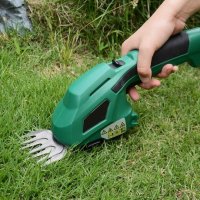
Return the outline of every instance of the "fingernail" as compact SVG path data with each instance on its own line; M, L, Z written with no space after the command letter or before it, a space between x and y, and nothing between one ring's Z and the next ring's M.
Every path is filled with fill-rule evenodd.
M175 66L173 67L174 71L178 71L179 70L178 66Z

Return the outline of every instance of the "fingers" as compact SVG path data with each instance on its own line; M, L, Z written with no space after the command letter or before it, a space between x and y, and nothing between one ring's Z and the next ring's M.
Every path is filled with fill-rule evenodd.
M133 101L135 101L139 100L140 97L138 92L137 91L135 87L132 87L129 91L129 95Z
M149 42L145 41L145 44L139 44L140 39L139 36L138 32L137 32L131 36L126 40L123 43L121 49L121 53L122 55L126 55L128 52L134 49L138 49L139 51L138 57L137 70L139 75L142 82L147 83L151 78L151 70L150 68L152 57L155 51L155 49L152 44L152 42Z
M155 50L152 47L144 46L141 45L141 48L139 50L138 61L137 66L137 70L141 80L143 83L147 83L151 80L152 74L150 66L151 64L152 57L154 53Z
M176 66L171 65L173 64L168 64L164 66L161 72L162 73L160 73L156 76L159 78L166 78L171 74L177 71L178 69L178 67ZM145 83L146 82L141 83L140 86L141 87L148 90L156 87L160 86L160 81L156 79L151 79L151 80Z
M156 87L160 86L160 81L155 79L151 79L148 83L141 83L140 86L141 87L148 90ZM137 91L135 87L131 87L133 88L130 88L129 93L129 95L133 101L135 101L139 100L140 97L138 92Z
M156 87L160 86L160 81L155 79L150 79L152 80L147 83L141 83L140 86L141 87L148 90ZM137 88L134 87L130 88L129 93L129 95L133 101L138 101L140 98L139 94L136 89Z
M178 67L176 66L171 65L173 64L168 64L164 66L162 71L157 76L157 77L162 78L166 78L172 73L176 72L178 69ZM161 83L160 82L160 81L156 79L152 79L146 83L141 83L139 86L144 89L148 90L152 89L156 87L159 87ZM138 101L140 97L138 92L137 91L135 87L134 87L129 90L129 94L132 100L134 101Z
M148 90L152 89L156 87L160 86L160 84L161 84L159 80L155 79L151 79L149 82L145 83L141 83L140 86L141 87Z
M178 67L176 66L171 65L173 64L168 64L164 66L161 72L161 73L158 74L157 77L162 78L166 78L172 73L176 72L178 69Z

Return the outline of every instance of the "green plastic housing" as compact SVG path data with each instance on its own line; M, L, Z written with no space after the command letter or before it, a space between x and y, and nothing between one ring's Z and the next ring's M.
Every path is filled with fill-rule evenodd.
M121 119L124 119L126 124L126 130L137 125L137 115L130 104L127 100L127 88L140 82L140 80L136 69L138 53L138 50L133 50L126 55L118 59L117 62L103 63L97 65L74 81L67 91L63 98L57 106L53 114L52 123L52 129L55 139L59 142L67 146L78 145L83 145L102 139L102 130L111 124ZM200 64L200 28L193 29L183 32L181 36L177 35L176 37L171 39L164 45L165 47L161 48L155 57L155 63L152 67L152 71L153 75L158 74L162 69L164 65L170 63L176 65L187 62L194 67L198 67ZM179 39L179 44L176 45ZM175 54L171 53L172 50Z

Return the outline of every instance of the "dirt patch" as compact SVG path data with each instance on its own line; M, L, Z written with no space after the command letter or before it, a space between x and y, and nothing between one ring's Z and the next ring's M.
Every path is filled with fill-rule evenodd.
M49 78L56 76L62 73L63 71L63 70L59 63L54 64L52 67L48 67L44 68L41 72L40 70L40 74L42 77Z

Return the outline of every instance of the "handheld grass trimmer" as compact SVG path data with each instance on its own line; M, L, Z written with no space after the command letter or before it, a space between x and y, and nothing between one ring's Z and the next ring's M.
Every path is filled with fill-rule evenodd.
M68 89L63 98L57 106L53 114L51 130L42 130L29 133L25 136L30 138L24 142L25 146L24 148L31 148L30 153L34 154L34 157L40 157L39 161L45 160L45 164L51 163L64 157L65 154L68 147L76 145L81 146L87 145L91 143L95 143L101 140L108 140L124 133L129 129L137 125L137 114L133 111L131 106L127 100L127 89L131 86L138 84L140 81L137 71L137 60L138 52L137 50L133 50L126 55L109 63L103 63L99 64L78 78ZM188 62L191 66L196 67L200 65L200 28L185 31L170 38L163 47L162 47L154 54L152 62L152 74L155 76L160 72L165 64L170 64L177 65L186 62Z

